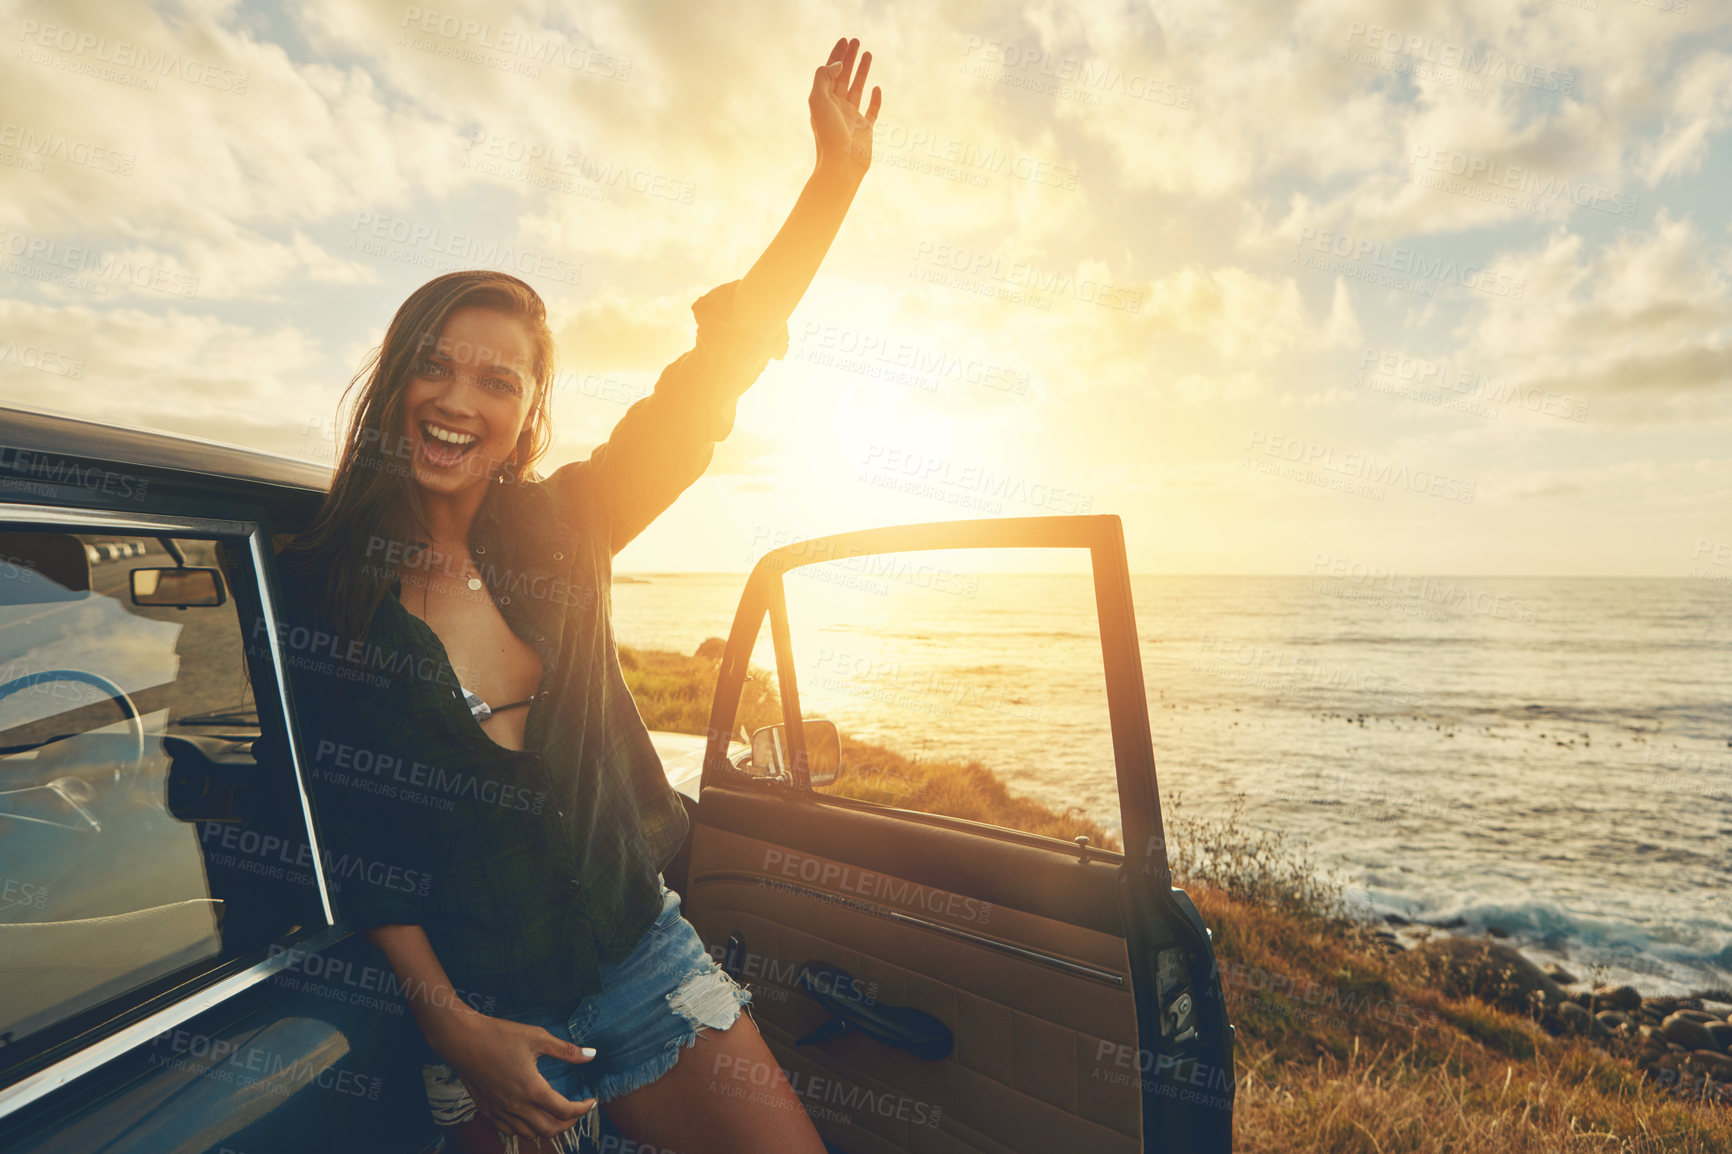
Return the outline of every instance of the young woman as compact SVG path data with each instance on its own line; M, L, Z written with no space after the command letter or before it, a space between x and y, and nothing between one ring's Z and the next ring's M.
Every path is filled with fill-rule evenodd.
M341 912L385 953L416 1016L430 1108L462 1152L516 1150L519 1138L575 1150L578 1130L594 1131L596 1103L630 1140L668 1150L823 1153L815 1130L747 1013L748 994L712 962L660 873L682 843L688 824L623 683L608 614L612 557L700 475L733 422L736 399L787 346L786 321L813 278L869 165L880 89L859 109L871 57L845 38L815 74L809 100L817 163L784 226L747 275L697 300L698 340L623 417L604 446L542 479L532 468L548 446L553 343L540 297L518 278L484 271L446 274L417 289L393 318L353 414L331 489L313 527L282 553L282 603L298 714L309 719L307 775L332 852L325 871ZM716 1072L749 1069L751 1094L727 1093L745 1082Z

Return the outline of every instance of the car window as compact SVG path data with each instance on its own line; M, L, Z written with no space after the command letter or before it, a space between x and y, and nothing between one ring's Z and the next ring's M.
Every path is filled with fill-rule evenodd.
M0 1039L9 1047L96 1007L256 949L305 918L315 891L306 854L260 854L269 830L284 844L305 847L305 831L293 840L297 793L281 781L260 782L248 751L258 733L258 711L240 623L243 608L257 604L257 590L245 541L174 537L185 567L218 570L201 580L222 604L134 605L133 571L180 567L163 540L154 537L15 529L0 525ZM164 578L155 580L167 599L188 598Z
M840 735L841 769L832 782L813 785L818 792L973 820L1070 841L1082 834L1096 847L1122 849L1117 785L1099 632L1088 553L1074 549L971 549L865 555L788 568L783 581L802 717L834 721ZM753 666L776 668L767 625L754 652ZM747 682L741 705L742 721L752 716L753 681ZM775 684L755 716L780 710Z

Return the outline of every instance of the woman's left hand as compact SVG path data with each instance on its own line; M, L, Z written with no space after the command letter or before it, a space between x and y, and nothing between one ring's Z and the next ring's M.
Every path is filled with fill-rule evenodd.
M816 140L819 167L846 174L857 180L863 176L871 162L873 129L881 104L881 90L874 85L866 114L861 114L860 103L871 60L870 52L859 54L857 72L855 66L859 40L843 38L838 40L826 65L817 69L809 99L812 126Z

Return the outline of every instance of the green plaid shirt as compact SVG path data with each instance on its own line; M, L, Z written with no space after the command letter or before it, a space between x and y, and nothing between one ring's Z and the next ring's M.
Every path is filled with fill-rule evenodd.
M611 625L612 558L700 476L733 423L736 399L787 346L787 327L767 339L733 323L731 281L694 302L697 344L663 370L651 394L630 406L603 446L549 476L492 485L470 529L471 556L504 620L540 654L546 676L526 720L525 749L508 751L486 735L461 697L457 676L437 635L393 594L382 600L365 643L333 638L309 598L319 582L282 566L281 648L288 661L302 752L327 861L364 862L368 868L333 878L340 915L348 925L420 924L461 997L503 1012L577 999L602 988L598 962L623 960L652 924L661 907L658 875L684 841L689 822L624 682ZM400 545L375 539L369 563L394 565Z

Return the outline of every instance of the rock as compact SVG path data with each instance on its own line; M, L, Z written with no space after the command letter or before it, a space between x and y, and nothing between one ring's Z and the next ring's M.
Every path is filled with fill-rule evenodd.
M1592 1028L1593 1020L1587 1009L1573 1002L1564 1002L1557 1007L1557 1017L1567 1031L1574 1033L1586 1033Z
M711 637L702 642L695 652L694 657L701 658L720 659L725 653L726 643L722 638Z
M1631 1033L1634 1027L1632 1022L1628 1015L1618 1010L1600 1010L1594 1017L1596 1025L1608 1035L1619 1035Z
M1674 1012L1684 1004L1684 1000L1674 996L1655 996L1644 999L1644 1008L1652 1011L1662 1018Z
M1706 1023L1706 1029L1716 1048L1725 1053L1732 1053L1732 1023L1720 1022Z
M1704 1023L1684 1016L1684 1012L1676 1012L1666 1018L1661 1026L1667 1040L1689 1050L1715 1050L1714 1042Z
M1531 1012L1536 998L1556 1007L1569 999L1561 986L1513 948L1502 944L1458 937L1442 937L1425 942L1419 948L1446 993L1452 996L1473 996L1518 1013Z
M1508 931L1501 927L1488 925L1485 932L1492 937L1500 939L1506 939L1510 936Z
M1691 1063L1702 1072L1720 1080L1732 1081L1732 1058L1717 1051L1707 1050L1695 1050L1688 1056Z
M1557 963L1547 963L1541 971L1561 985L1572 985L1579 980Z
M1601 1006L1626 1011L1636 1011L1643 1005L1641 994L1632 986L1624 985L1615 987L1605 986L1597 987L1594 991L1594 996Z
M1401 915L1393 913L1385 913L1384 918L1385 922L1392 925L1401 926L1407 926L1412 924L1409 919Z
M1704 1010L1688 1008L1682 1008L1674 1012L1676 1016L1705 1024L1723 1021L1719 1016Z

